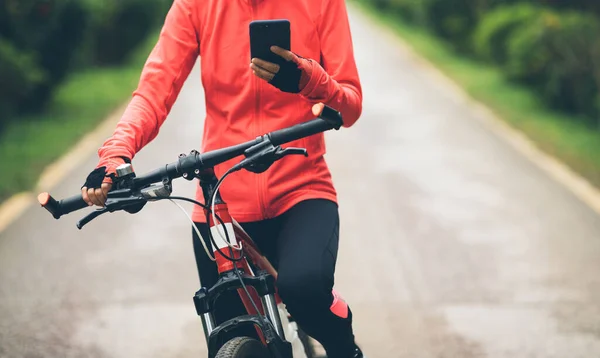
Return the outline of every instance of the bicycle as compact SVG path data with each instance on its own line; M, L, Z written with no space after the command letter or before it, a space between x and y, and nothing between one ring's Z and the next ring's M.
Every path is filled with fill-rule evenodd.
M214 258L202 240L206 254L217 264L219 276L217 283L210 288L202 287L195 293L193 300L197 314L201 317L209 358L292 358L292 343L286 339L283 322L287 325L289 331L296 330L296 337L301 343L308 358L314 358L315 354L309 338L299 327L295 327L293 319L284 309L276 287L277 272L250 237L228 212L227 205L219 195L219 187L230 173L243 169L256 173L263 173L276 161L288 155L309 155L304 148L280 148L283 144L342 126L341 114L326 105L321 114L315 119L259 136L254 140L201 154L193 149L189 155L181 154L177 161L141 176L136 176L130 163L121 165L113 177L113 185L104 207L97 209L78 221L77 228L81 230L83 226L103 214L122 210L134 214L140 211L147 202L163 200L178 200L190 202L203 208L210 229L208 233ZM236 289L248 314L236 317L216 326L213 314L215 304L222 292ZM46 192L38 196L39 203L57 219L66 214L89 207L80 194L58 201ZM203 190L205 204L185 197L172 196L172 181L182 177L188 180L198 179ZM222 344L220 338L224 334L249 325L255 327L259 340L245 336L237 336ZM233 166L218 180L213 167L243 154L246 158ZM218 242L215 237L222 238Z

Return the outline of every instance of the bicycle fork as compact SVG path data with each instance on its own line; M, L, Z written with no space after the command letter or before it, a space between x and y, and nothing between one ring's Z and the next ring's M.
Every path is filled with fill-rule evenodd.
M196 310L202 321L205 337L208 341L217 328L215 322L214 315L212 310L214 302L210 302L212 297L207 288L203 287L195 294L194 299ZM276 333L281 339L285 340L285 334L277 305L273 294L268 292L260 297L261 307L264 313L258 313L267 317ZM233 318L232 324L243 324L243 318ZM252 277L248 276L243 278L245 282L247 280L257 279L260 280L267 277ZM227 289L224 287L218 287L219 291ZM260 335L264 337L264 332L259 332ZM260 282L256 282L257 286L262 284ZM253 285L248 281L247 286ZM233 280L238 281L237 276ZM226 280L222 283L226 286ZM213 292L216 294L219 292Z

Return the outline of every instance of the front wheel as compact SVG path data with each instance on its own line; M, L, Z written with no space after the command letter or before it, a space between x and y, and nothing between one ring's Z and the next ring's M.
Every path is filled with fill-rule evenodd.
M225 343L218 352L215 358L270 358L270 351L260 342L255 339L248 337L236 337Z

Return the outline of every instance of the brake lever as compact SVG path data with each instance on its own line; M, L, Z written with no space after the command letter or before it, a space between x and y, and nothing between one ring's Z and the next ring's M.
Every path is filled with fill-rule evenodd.
M265 171L276 161L288 155L302 155L306 157L309 155L305 148L299 148L291 147L283 149L279 146L273 146L270 141L265 141L248 149L244 154L246 158L235 166L235 170L244 169L257 174Z
M134 214L140 211L145 205L147 201L141 197L117 198L125 193L113 193L113 196L118 196L114 199L108 199L106 202L105 207L96 210L87 215L77 223L77 228L81 230L83 226L87 224L99 216L108 212L114 212L119 210L123 210L129 213Z
M104 207L101 209L96 210L85 216L85 217L78 221L77 226L78 229L81 230L83 226L87 224L99 216L110 211L108 209L107 207Z
M287 155L302 155L306 157L308 157L308 153L306 149L302 148L290 147L282 149L281 147L277 147L277 149L275 153L275 156L279 159Z

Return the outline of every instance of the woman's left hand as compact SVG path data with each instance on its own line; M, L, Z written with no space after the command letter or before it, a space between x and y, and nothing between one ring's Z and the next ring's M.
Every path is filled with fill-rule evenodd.
M256 76L264 80L284 92L295 93L300 93L309 82L312 68L309 60L303 58L289 51L276 46L272 46L271 51L286 60L281 66L258 58L252 58L250 66Z

